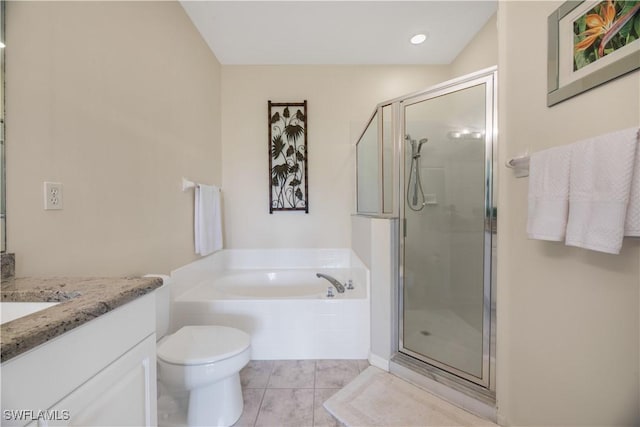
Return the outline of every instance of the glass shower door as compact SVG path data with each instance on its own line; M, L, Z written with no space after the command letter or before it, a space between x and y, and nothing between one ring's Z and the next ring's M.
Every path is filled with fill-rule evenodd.
M403 102L404 130L404 156L401 213L404 228L401 239L401 276L400 351L446 371L486 387L489 380L489 344L492 218L491 190L492 90L490 81L475 81Z

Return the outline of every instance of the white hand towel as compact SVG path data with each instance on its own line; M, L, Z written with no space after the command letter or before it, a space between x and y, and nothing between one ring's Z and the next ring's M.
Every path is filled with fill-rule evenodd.
M199 184L197 184L195 190L194 228L195 234L195 252L200 255L204 256L219 250L223 247L222 235L220 191L217 187Z
M530 158L527 235L531 239L555 241L562 241L565 236L568 213L570 158L571 151L569 146L560 146L532 154Z
M633 176L631 185L629 203L626 214L624 235L629 236L640 237L640 130L637 131L637 144Z
M610 133L572 144L569 211L569 215L565 244L598 251L615 254L619 253L622 245L626 215L629 199L637 142L637 127Z

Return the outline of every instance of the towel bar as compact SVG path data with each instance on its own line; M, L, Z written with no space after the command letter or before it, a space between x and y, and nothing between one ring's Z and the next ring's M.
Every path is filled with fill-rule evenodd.
M195 188L196 184L196 183L186 179L186 178L183 177L182 180L182 192L186 192L188 190L192 188Z
M514 170L514 173L517 178L526 177L529 175L529 162L530 158L528 154L526 154L521 156L515 157L505 162L506 167Z
M195 187L200 184L189 180L183 177L182 178L182 192L185 192ZM222 190L218 187L216 187L218 191Z

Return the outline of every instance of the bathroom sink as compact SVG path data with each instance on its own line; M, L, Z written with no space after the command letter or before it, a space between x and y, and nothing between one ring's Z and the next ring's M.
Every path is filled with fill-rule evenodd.
M4 324L8 322L33 313L40 311L59 304L58 302L0 302L0 323Z

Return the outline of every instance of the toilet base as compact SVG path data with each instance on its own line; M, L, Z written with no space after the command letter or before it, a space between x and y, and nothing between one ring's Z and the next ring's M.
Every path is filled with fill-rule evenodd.
M233 425L240 417L243 411L243 400L239 372L208 386L192 389L189 394L188 413L188 426L216 426L227 427Z

